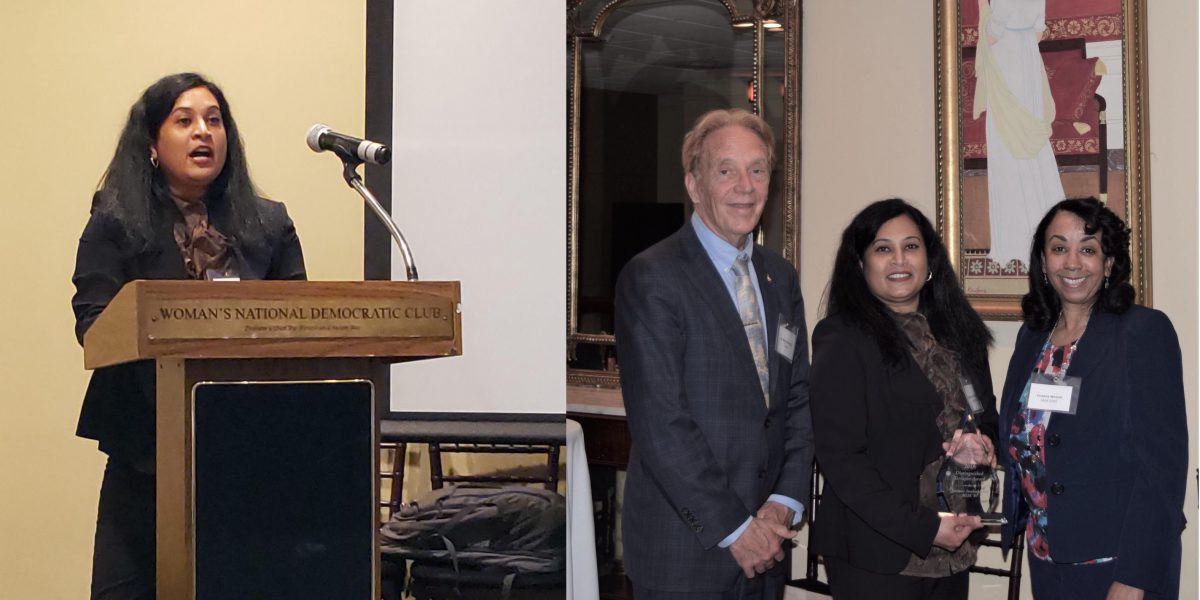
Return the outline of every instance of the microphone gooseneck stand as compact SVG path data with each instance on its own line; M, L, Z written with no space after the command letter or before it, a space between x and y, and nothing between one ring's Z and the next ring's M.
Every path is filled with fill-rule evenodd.
M389 232L399 249L405 265L407 281L418 281L418 273L408 244L395 222L366 187L356 170L359 165L364 164L362 160L338 154L343 164L343 176L349 186L359 193L367 204Z

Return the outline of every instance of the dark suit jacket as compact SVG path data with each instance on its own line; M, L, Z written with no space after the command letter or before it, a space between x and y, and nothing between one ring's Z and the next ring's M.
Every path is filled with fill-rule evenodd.
M717 545L759 509L771 493L778 493L807 504L812 457L807 385L808 363L803 304L794 268L779 256L755 246L752 257L765 307L770 377L770 407L766 406L744 328L730 294L700 243L690 222L682 229L635 257L622 271L616 288L616 337L624 401L633 440L623 508L624 556L627 571L638 585L657 590L718 592L731 588L741 572L729 551ZM786 359L775 351L780 318L799 329L793 353Z
M937 510L920 505L919 479L924 467L944 453L936 419L945 402L907 351L899 365L887 366L876 341L859 328L835 315L823 319L814 330L811 396L817 459L826 483L815 516L812 545L819 555L841 557L860 569L892 575L904 569L911 555L927 556L939 526ZM979 418L980 431L995 440L996 422L995 401L988 373L968 373L985 411Z
M186 268L173 236L174 221L181 218L173 205L162 213L155 238L147 250L136 252L130 248L120 224L104 212L94 210L80 238L73 281L76 288L72 303L76 319L76 335L81 344L85 332L125 283L139 279L188 279ZM130 465L152 465L155 445L155 377L153 360L95 369L87 388L76 433L81 437L98 440L100 450ZM267 200L258 200L259 218L263 228L263 242L256 244L243 243L235 239L229 241L241 279L305 279L305 271L301 249L294 226L283 204ZM218 230L225 232L220 211L213 211L210 217Z
M1083 377L1076 415L1053 414L1045 434L1046 477L1051 486L1048 501L1050 555L1057 561L1068 563L1109 556L1117 557L1115 579L1129 585L1170 596L1178 585L1180 536L1185 523L1182 510L1188 474L1187 420L1183 390L1181 355L1178 340L1170 321L1162 312L1134 305L1123 316L1097 309L1091 316L1066 375ZM1008 432L1037 357L1049 333L1021 327L1007 373L1002 397L1001 424ZM1010 524L1003 528L1005 546L1026 524L1028 511L1016 479L1011 477L1004 497L1004 511ZM1000 459L1006 461L1010 474L1016 470L1010 453L1007 434L1000 438Z

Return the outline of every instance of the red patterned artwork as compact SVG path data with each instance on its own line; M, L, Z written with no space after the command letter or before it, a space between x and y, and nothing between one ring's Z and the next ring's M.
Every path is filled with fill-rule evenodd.
M1090 42L1116 40L1122 39L1123 31L1121 20L1121 0L1052 0L1046 2L1046 23L1049 33L1048 40L1082 38ZM960 15L962 26L960 30L960 44L965 47L972 47L978 44L978 24L980 11L976 0L961 2Z
M1105 77L1120 72L1120 50L1124 34L1121 0L1047 0L1040 2L1005 0L959 0L959 41L961 45L960 105L962 176L963 265L967 292L975 294L1019 295L1025 293L1026 263L1033 226L1050 205L1063 197L1108 196L1110 187L1118 199L1123 191L1124 166L1120 122L1110 129L1105 115L1111 100L1119 110L1121 98L1106 99L1101 92ZM980 18L984 18L984 47L980 47Z

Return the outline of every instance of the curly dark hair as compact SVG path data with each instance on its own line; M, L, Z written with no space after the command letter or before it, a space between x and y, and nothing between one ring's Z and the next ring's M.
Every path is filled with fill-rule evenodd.
M251 180L239 131L223 93L217 85L197 73L179 73L163 77L147 88L131 108L112 159L100 180L93 198L92 210L107 213L122 225L132 249L137 252L146 248L162 220L175 218L175 209L163 174L149 163L150 149L180 94L198 87L207 88L218 102L227 138L227 154L224 168L207 189L205 199L211 218L220 225L222 233L244 244L261 244L262 218L257 209L257 191Z
M1035 331L1047 331L1053 326L1062 308L1060 298L1048 281L1044 268L1044 252L1047 228L1057 214L1062 211L1070 212L1084 221L1084 230L1087 235L1099 234L1102 257L1114 259L1106 284L1099 292L1095 307L1121 315L1132 305L1135 293L1129 281L1131 272L1131 259L1129 251L1129 228L1119 217L1094 197L1062 200L1050 209L1037 226L1030 248L1029 273L1029 291L1022 299L1023 318L1026 325Z
M920 290L918 311L925 316L935 337L941 345L957 353L965 366L982 376L986 376L986 358L993 335L969 303L956 277L945 248L932 224L918 209L898 197L872 203L856 215L844 231L836 256L828 290L827 315L837 315L849 323L856 324L877 342L886 361L890 364L898 364L902 359L907 340L891 316L891 312L869 289L861 267L864 253L884 224L897 217L907 216L916 224L925 245L931 279Z

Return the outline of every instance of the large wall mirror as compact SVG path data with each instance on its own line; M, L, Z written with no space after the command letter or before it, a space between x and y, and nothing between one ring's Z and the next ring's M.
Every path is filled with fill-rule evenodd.
M618 272L631 257L680 228L693 211L684 187L680 153L682 137L700 115L714 108L743 108L760 114L772 125L777 138L776 159L767 206L757 236L760 243L781 253L795 264L798 241L800 82L800 9L798 0L568 0L568 293L567 302L568 384L618 388L620 361L613 338L613 292Z

